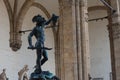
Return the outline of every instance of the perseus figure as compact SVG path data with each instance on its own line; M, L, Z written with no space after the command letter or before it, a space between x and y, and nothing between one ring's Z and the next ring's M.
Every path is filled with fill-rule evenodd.
M48 48L44 46L45 37L44 30L45 26L49 24L51 23L49 22L53 22L54 25L57 21L58 18L59 17L53 14L51 18L47 21L46 22L45 18L40 15L39 15L33 17L32 22L36 22L36 25L30 33L28 37L28 41L29 45L28 49L36 49L37 58L36 61L36 65L35 69L36 67L35 72L37 73L41 73L42 71L41 67L48 59L47 51L45 50L50 50L53 48ZM36 40L37 40L34 47L32 44L32 37L35 36ZM43 59L42 57L43 55Z

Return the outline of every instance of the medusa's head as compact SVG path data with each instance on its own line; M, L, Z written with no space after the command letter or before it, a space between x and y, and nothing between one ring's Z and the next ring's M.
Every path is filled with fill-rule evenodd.
M38 15L33 17L32 21L38 23L42 23L46 22L45 18L38 14Z

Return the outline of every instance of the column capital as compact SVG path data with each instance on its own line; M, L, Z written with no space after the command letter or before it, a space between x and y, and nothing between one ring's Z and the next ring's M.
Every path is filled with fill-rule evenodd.
M11 39L10 42L10 46L14 52L15 51L16 51L21 48L22 42L21 40L16 40L18 39L14 40L16 39Z

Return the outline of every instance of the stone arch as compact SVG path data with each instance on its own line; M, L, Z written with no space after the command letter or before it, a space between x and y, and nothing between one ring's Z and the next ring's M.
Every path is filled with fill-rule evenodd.
M9 0L3 0L4 3L6 7L9 19L10 27L10 36L12 34L13 30L14 27L12 26L14 25L13 22L13 15L12 8L11 8ZM10 37L10 42L12 42L13 36Z
M18 13L19 14L15 16L14 14L16 13L11 14L13 15L13 21L12 25L13 23L13 28L9 27L13 30L9 32L11 32L10 37L10 46L14 52L15 51L16 51L21 48L22 43L21 38L21 34L19 34L19 32L21 29L22 23L23 21L21 20L23 20L25 15L32 4L34 0L26 0ZM18 5L14 6L14 7L18 7L16 6Z
M9 0L3 0L4 3L6 7L8 13L10 24L10 26L14 25L12 23L13 19L12 21L12 16L13 12L12 14L12 8L11 8Z
M44 6L39 3L37 3L35 2L31 5L38 8L44 12L48 19L49 17L50 19L50 14Z
M13 50L13 51L17 51L19 48L20 50L20 48L22 44L21 38L21 34L19 32L21 29L23 22L25 16L29 9L33 6L37 7L43 11L47 17L50 17L50 15L46 8L45 8L39 3L35 3L34 0L26 0L20 10L17 17L16 16L17 19L15 20L17 20L13 30L12 32L14 33L9 37L11 37L13 41L10 41L10 44L12 45L10 45ZM13 36L13 37L12 38L12 36Z
M17 23L17 25L20 25L16 27L20 28L23 22L25 16L29 9L30 8L33 6L34 6L40 9L44 12L48 19L49 17L50 19L50 15L46 8L39 3L33 2L30 3L30 1L27 2L27 0L23 5L18 16L18 20L19 19Z
M111 15L111 13L109 9L105 6L98 5L96 6L92 6L88 8L89 13L90 12L98 10L106 11L106 12L108 16L107 21L108 19L108 25L105 26L109 29L107 29L108 31L108 35L110 47L110 53L109 52L110 56L109 56L111 61L111 65L110 63L111 67L115 65L113 65L114 63L113 58L113 54L111 54L113 52L111 50L113 49L113 45L111 45L112 40L113 41L111 38L112 36L110 30L111 32L110 26L111 26L109 22ZM113 73L113 69L112 71L110 74L111 78L114 77L115 78L115 77L112 73ZM117 80L115 79L113 79L113 80Z

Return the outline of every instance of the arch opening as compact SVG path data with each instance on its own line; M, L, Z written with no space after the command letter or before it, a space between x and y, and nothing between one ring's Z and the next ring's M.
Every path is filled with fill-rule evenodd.
M90 66L91 66L90 70L90 74L93 79L98 79L100 78L106 80L112 79L111 72L112 72L111 65L112 67L111 61L110 48L109 33L107 25L108 25L108 19L102 19L104 20L94 21L89 22L89 28L90 44ZM88 8L89 14L89 18L94 18L92 19L102 17L108 15L107 13L107 9L103 6L95 6Z

